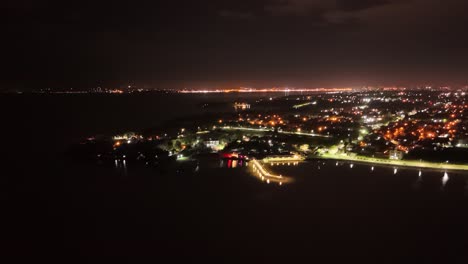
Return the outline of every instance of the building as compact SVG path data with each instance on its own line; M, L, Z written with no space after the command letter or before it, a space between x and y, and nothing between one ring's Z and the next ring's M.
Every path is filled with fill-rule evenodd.
M390 150L389 153L389 158L395 160L401 160L403 157L403 152L398 150Z
M243 110L250 109L250 104L244 103L237 103L237 101L234 105L235 110Z
M204 141L205 146L209 148L213 148L212 149L217 147L218 145L219 147L220 141L218 140L213 140L209 139L211 140Z

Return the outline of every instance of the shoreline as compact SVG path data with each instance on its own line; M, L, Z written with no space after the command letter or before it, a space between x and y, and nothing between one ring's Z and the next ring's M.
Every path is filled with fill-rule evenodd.
M445 163L438 163L423 161L399 160L390 160L375 158L359 156L355 157L344 156L334 155L329 155L325 154L325 155L313 157L315 159L344 161L368 164L382 165L403 167L425 169L445 170L454 171L459 171L468 172L468 165L455 164Z

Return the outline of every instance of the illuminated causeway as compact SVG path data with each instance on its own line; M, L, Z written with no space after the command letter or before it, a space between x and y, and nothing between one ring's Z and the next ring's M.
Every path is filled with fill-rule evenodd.
M262 181L266 181L269 185L270 182L276 182L280 184L278 185L282 185L284 183L292 181L289 177L285 177L281 175L275 175L267 171L261 163L257 160L252 160L252 167L254 175L254 176L258 176Z

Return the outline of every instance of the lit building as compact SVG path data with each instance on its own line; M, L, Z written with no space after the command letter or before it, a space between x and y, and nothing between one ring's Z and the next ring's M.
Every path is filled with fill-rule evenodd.
M208 140L204 142L205 146L209 148L215 148L220 144L219 140Z
M250 104L244 103L237 103L237 101L234 105L234 108L237 110L243 110L250 109Z
M403 152L398 150L390 150L389 153L389 158L395 160L401 160L403 157Z

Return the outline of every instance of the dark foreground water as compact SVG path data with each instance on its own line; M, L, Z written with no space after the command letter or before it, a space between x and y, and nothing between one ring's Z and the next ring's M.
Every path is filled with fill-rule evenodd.
M285 185L267 184L250 175L246 168L219 168L219 161L202 162L197 173L188 166L164 169L138 166L84 163L63 158L60 151L69 139L120 127L143 126L148 122L156 122L166 113L165 106L172 101L158 98L123 97L119 98L51 97L37 99L16 97L1 101L4 124L1 188L2 216L1 254L38 261L44 257L64 263L97 260L96 256L113 256L124 261L144 260L148 255L155 261L163 262L200 257L204 260L245 262L262 261L338 263L467 263L468 201L466 191L466 175L448 171L448 181L443 181L444 171L423 171L420 178L418 170L389 168L355 164L314 161L294 167L271 167L275 172L294 177L295 183ZM147 113L140 118L135 114L145 107ZM109 110L109 100L114 103Z

